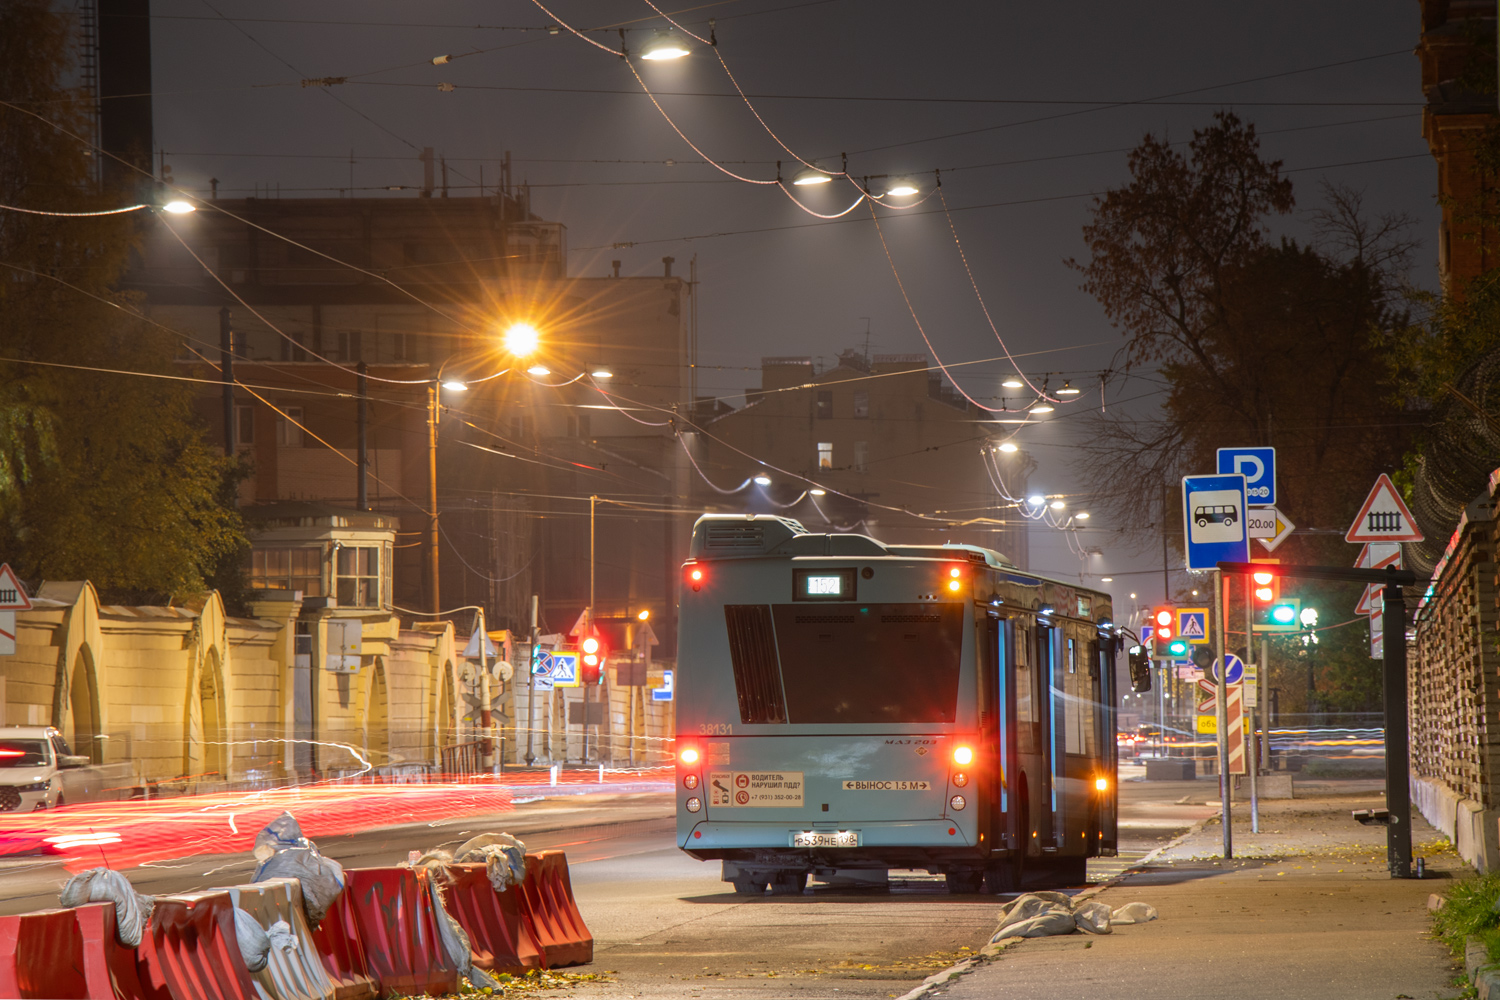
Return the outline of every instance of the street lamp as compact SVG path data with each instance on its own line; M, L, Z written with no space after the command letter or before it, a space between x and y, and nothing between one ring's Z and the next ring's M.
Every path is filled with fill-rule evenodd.
M885 196L907 197L919 193L919 189L914 182L906 178L899 178L892 181L884 193Z
M758 485L763 487L771 484L771 478L763 474L762 474L754 477L753 482Z
M503 340L504 346L508 353L518 358L525 358L536 351L540 342L540 334L535 326L526 322L515 322L510 325L503 334Z
M811 168L805 168L796 175L792 182L794 186L808 186L824 184L832 181L831 175Z
M175 199L162 205L162 210L172 214L185 214L194 212L197 208L189 202L179 199Z
M658 31L642 46L640 58L649 61L670 61L685 57L690 54L690 50L669 31Z

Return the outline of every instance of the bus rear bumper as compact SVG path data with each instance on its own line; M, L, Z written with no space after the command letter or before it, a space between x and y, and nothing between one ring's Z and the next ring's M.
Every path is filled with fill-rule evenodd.
M701 821L687 828L679 827L679 847L695 857L722 858L729 852L791 851L822 856L865 855L910 851L914 854L960 852L972 853L976 848L972 833L961 825L947 820L935 820L854 822L840 828L824 822L802 827L784 822L723 822ZM855 834L858 842L849 846L808 848L795 846L796 834L804 831Z

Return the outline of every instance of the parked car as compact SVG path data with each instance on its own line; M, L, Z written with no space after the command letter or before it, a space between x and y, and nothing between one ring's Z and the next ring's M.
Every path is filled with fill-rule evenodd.
M65 803L62 774L63 770L86 767L91 763L88 757L73 755L60 733L55 728L38 726L28 727L0 727L0 812L29 812L59 807Z

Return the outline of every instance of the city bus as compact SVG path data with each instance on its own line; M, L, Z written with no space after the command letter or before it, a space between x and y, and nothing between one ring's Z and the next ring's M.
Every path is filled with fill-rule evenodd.
M952 892L1006 892L1026 886L1083 884L1088 857L1114 855L1117 844L1115 659L1123 644L1113 624L1109 595L1020 570L998 552L970 544L888 545L862 534L817 534L784 517L705 514L697 520L683 573L676 692L676 806L678 846L695 859L722 861L723 879L743 894L800 894L810 876L836 884L887 884L889 870L921 870L943 876Z

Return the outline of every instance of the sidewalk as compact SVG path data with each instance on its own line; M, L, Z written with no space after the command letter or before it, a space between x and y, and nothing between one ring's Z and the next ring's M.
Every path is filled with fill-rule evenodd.
M1327 1000L1331 998L1441 998L1461 996L1460 966L1429 934L1427 898L1470 870L1419 815L1413 827L1415 855L1426 859L1429 879L1392 880L1385 870L1384 828L1359 826L1349 810L1382 806L1379 796L1342 796L1261 803L1261 834L1250 834L1248 805L1235 804L1233 830L1236 859L1220 859L1222 828L1216 816L1156 856L1147 867L1101 890L1095 898L1114 907L1140 900L1156 906L1161 918L1146 925L1120 927L1108 936L1073 935L1022 941L978 969L931 994L960 1000L1076 997L1197 998L1206 997Z

